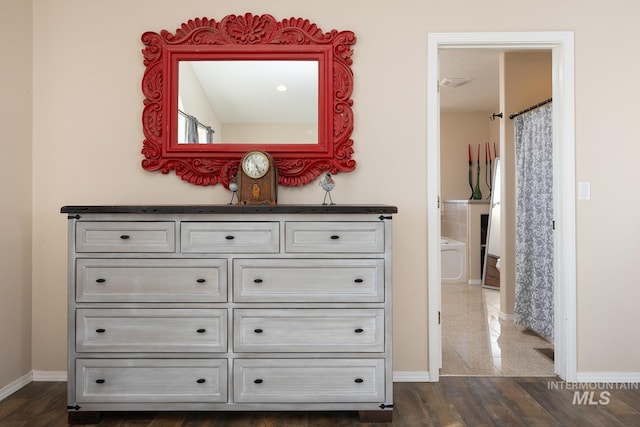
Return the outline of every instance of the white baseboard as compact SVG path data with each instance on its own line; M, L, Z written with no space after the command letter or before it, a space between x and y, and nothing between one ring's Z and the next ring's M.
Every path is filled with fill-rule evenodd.
M429 371L409 372L397 372L397 371L393 373L393 382L430 382Z
M38 371L34 370L26 374L4 387L0 388L0 401L4 400L7 397L24 387L32 382L67 382L67 371Z
M0 401L4 400L4 399L22 388L32 382L33 378L33 372L29 372L11 383L4 387L0 388Z
M43 371L33 370L33 382L67 382L67 371Z
M639 384L633 387L640 388L640 372L578 372L576 383L620 383ZM429 371L409 372L401 372L395 371L393 374L393 382L430 382Z
M502 320L508 320L513 321L514 319L514 314L508 314L501 312L499 314L499 319Z
M468 279L468 284L471 285L480 285L482 284L482 280L478 279L470 279L469 281Z
M576 382L581 383L640 383L640 372L578 372L576 375Z

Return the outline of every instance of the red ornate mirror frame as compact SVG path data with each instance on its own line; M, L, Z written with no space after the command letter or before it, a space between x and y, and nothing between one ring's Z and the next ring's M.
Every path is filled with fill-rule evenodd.
M326 33L306 19L294 18L277 21L270 15L246 15L228 15L219 22L209 18L198 18L182 24L173 34L163 29L160 33L145 32L142 36L145 71L142 80L142 90L145 97L142 118L144 136L142 168L167 174L172 170L184 180L197 185L214 185L221 182L226 188L238 168L241 155L252 148L268 151L273 157L279 173L279 185L296 186L307 184L325 171L334 173L353 171L357 163L351 158L353 152L351 135L353 130L352 100L353 78L351 67L352 45L357 41L353 32L333 30ZM177 144L177 127L178 64L180 60L214 60L218 59L260 60L264 59L287 60L310 59L318 61L318 144L256 144L250 143Z

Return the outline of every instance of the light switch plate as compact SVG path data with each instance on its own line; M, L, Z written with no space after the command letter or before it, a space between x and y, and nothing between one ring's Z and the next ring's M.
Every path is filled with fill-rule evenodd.
M589 181L585 181L583 182L579 182L578 185L578 199L581 200L590 200L590 183Z

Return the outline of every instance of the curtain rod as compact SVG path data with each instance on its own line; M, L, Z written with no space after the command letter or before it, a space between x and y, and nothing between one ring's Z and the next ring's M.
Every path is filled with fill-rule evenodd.
M550 98L546 100L520 111L509 116L509 119L513 119L518 116L535 109L544 105L548 103L552 102L552 98Z
M215 130L213 129L209 126L202 123L196 118L194 117L198 125L203 127L206 129L211 129L211 131L215 133ZM193 117L188 114L179 109L178 108L178 113L185 117Z

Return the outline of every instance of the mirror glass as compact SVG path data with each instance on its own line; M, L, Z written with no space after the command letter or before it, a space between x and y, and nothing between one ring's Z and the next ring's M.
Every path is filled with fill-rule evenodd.
M501 173L500 158L496 158L494 168L489 216L489 222L487 232L487 242L485 254L482 281L482 286L488 286L499 287L499 272L496 265L501 256L501 246L500 242L501 238L501 223L500 219L501 199L500 185L501 179ZM487 270L492 269L491 273Z
M490 212L487 243L487 253L499 258L501 253L500 248L500 175L501 171L500 164L500 158L495 158L494 180L492 188Z
M179 61L179 70L177 140L179 144L253 143L270 144L318 144L318 61L272 60L217 60L213 61Z

